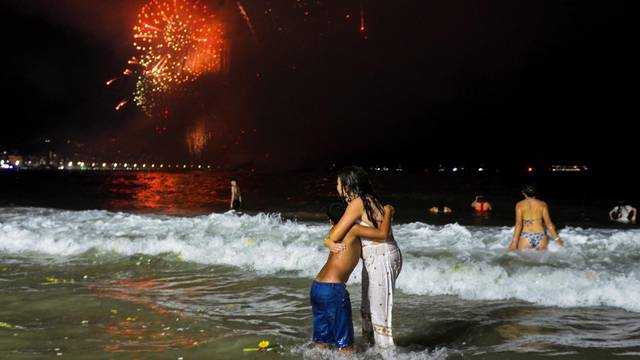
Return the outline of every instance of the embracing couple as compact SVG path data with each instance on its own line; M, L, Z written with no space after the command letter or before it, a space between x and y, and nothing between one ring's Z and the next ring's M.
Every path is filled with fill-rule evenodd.
M361 257L364 264L362 271L362 304L361 308L363 335L367 342L383 347L393 346L392 327L392 311L395 282L402 266L402 257L391 230L391 223L394 210L390 205L383 206L372 186L365 170L359 167L347 167L340 171L337 178L337 191L346 204L336 203L329 206L327 213L333 225L324 243L331 251L325 264L312 284L310 293L313 317L313 341L319 349L333 345L342 351L351 351L353 344L353 328L350 298L345 285Z

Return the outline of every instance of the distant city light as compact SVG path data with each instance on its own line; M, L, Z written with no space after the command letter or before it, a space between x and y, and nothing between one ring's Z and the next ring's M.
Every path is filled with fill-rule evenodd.
M584 165L552 165L551 170L553 172L558 172L556 171L565 172L574 172L587 171L588 167Z
M481 172L485 170L481 167L479 168L478 169L479 172Z
M533 168L532 167L528 167L527 170L529 172L533 172Z

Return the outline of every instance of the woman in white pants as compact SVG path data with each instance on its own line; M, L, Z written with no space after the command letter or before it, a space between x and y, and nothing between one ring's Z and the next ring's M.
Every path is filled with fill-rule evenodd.
M363 334L366 340L382 347L393 346L392 319L393 296L396 280L401 270L403 258L391 232L390 238L383 241L361 238L362 248L362 256L364 263L362 274L362 314ZM338 193L348 204L347 209L339 222L334 226L324 244L336 254L345 248L339 242L354 224L378 227L384 215L384 209L368 178L368 174L361 167L348 167L341 170L338 175L337 182Z

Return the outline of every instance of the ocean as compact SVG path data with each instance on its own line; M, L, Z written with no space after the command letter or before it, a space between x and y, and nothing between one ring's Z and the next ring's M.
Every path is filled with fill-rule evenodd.
M342 357L336 353L312 349L310 340L312 327L308 287L329 253L321 244L330 227L322 211L336 197L335 176L329 172L302 172L275 174L204 172L50 172L22 171L0 173L0 357L15 359L67 358L124 359L330 359ZM519 198L518 185L529 180L526 175L509 176L499 173L450 175L394 173L373 175L373 181L385 202L397 207L393 231L403 254L404 265L397 281L393 318L396 348L379 352L363 345L360 327L360 264L349 279L356 338L355 359L518 359L553 358L569 359L640 358L640 229L634 226L611 225L606 214L624 194L624 187L610 187L598 177L586 174L548 174L535 178L567 248L550 245L549 251L506 252L513 230L513 206ZM228 212L229 177L238 177L244 202L244 213ZM495 210L487 219L472 216L468 207L474 195L482 193L492 202ZM430 216L426 210L442 197L455 212L450 216ZM242 351L268 339L272 347L267 353Z

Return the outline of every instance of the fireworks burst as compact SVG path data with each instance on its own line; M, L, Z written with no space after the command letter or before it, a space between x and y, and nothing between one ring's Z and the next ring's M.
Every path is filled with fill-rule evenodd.
M138 63L145 68L148 76L156 77L160 83L174 83L179 84L194 80L204 73L219 70L222 64L223 35L222 26L209 12L207 7L196 0L174 0L170 1L152 0L142 8L138 16L138 21L134 28L135 33L133 46L140 52Z
M138 14L136 23L134 27L133 46L137 54L128 61L129 68L125 69L122 77L137 76L133 101L151 117L154 113L160 98L182 84L193 81L206 73L219 71L224 64L223 57L224 45L222 25L200 0L151 0L142 7ZM108 80L108 86L119 78Z

